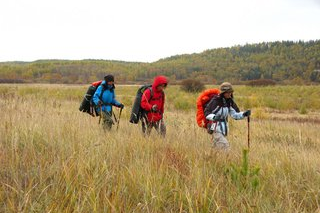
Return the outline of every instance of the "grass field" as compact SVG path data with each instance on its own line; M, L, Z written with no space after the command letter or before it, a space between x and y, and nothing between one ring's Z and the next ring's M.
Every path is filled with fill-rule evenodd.
M195 100L198 95L181 92L178 86L169 86L166 92L167 96L165 117L167 128L167 137L163 139L154 134L146 138L141 135L140 126L129 123L130 107L133 101L137 86L118 86L116 90L118 100L126 105L121 117L118 132L114 126L111 132L104 132L98 123L98 119L78 111L79 105L88 86L44 85L0 85L0 122L0 212L320 212L320 86L299 87L285 86L256 88L241 86L235 86L235 99L241 109L251 108L253 113L250 124L251 151L246 152L248 129L247 120L235 121L230 119L230 133L228 137L232 150L227 153L217 151L211 148L211 138L205 131L196 126L195 117Z

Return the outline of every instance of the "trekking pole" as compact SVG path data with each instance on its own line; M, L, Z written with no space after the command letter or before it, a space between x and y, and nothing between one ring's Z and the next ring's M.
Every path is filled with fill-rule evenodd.
M100 110L99 123L100 124L102 116L102 106L100 104Z
M248 133L248 151L250 148L250 116L248 116L247 119Z
M114 117L116 124L118 122L117 118L114 112L112 110L112 113ZM111 114L111 116L112 116L112 115Z
M117 122L117 126L116 130L118 130L119 125L122 111L123 108L121 108L119 114L118 121Z

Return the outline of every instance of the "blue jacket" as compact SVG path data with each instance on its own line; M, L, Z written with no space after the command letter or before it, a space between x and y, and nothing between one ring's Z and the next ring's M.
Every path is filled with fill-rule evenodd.
M101 100L103 103L102 107L102 111L107 112L111 112L112 110L112 105L117 106L121 105L120 104L115 98L115 96L114 87L111 85L107 85L105 81L103 81L99 87L97 89L93 97L93 101L96 106L98 106L98 103L100 99L101 93L103 90L104 89L104 91L102 95ZM100 107L97 107L97 111L100 112ZM102 87L108 87L105 89Z

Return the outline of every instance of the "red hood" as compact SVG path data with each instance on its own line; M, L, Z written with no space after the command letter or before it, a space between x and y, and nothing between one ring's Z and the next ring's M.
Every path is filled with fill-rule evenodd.
M159 76L155 77L152 87L155 92L157 87L158 86L161 84L167 84L168 82L167 78L164 76Z

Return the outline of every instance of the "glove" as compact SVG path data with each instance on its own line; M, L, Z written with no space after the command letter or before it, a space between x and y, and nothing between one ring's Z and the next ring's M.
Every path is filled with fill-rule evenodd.
M245 117L247 117L251 115L251 110L248 110L244 112L243 115Z
M158 106L157 105L153 105L151 109L152 112L157 112L158 108Z
M98 106L102 106L103 104L103 103L100 99L98 102Z
M124 105L121 103L117 106L122 109L124 108Z

